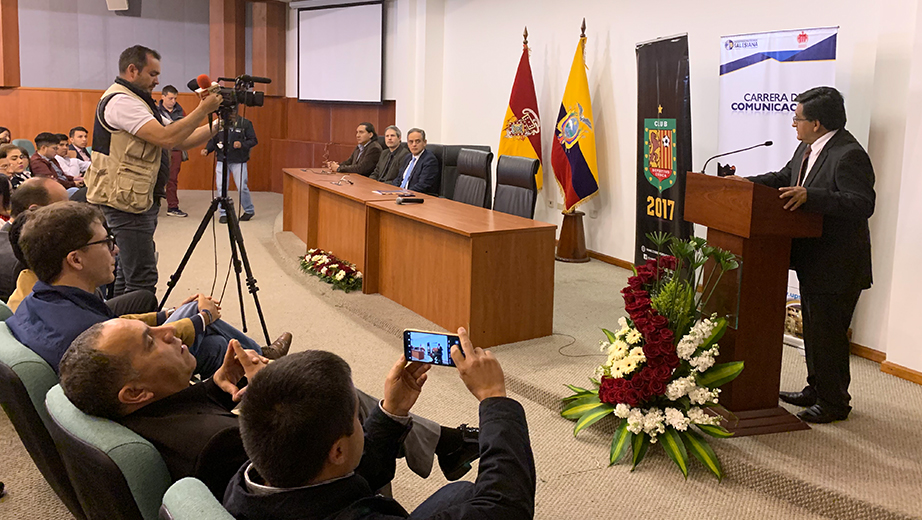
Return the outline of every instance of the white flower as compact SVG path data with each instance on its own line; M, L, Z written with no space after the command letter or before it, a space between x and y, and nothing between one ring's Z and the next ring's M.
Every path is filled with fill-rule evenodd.
M666 394L667 399L674 401L679 399L684 396L697 387L693 376L688 376L683 378L678 378L671 382L667 385Z
M631 329L631 330L626 337L626 341L631 344L637 344L642 338L642 334L635 329Z
M665 416L661 410L655 408L648 411L648 413L644 415L643 424L643 428L644 432L651 436L651 441L655 443L656 436L665 432L665 426L664 422Z
M714 365L715 361L714 357L710 355L710 350L701 355L689 360L690 364L699 372L703 372L710 368Z
M360 272L356 272L354 276L354 278L359 279L363 278L362 277L362 273Z
M679 431L686 431L690 422L690 420L680 410L673 408L666 408L665 413L665 420L668 425Z
M316 262L322 258L323 258L323 256L318 254L319 255L313 255L310 260L312 262Z
M628 356L638 358L642 358L642 362L646 360L642 347L634 347L629 351Z
M346 274L345 271L340 271L335 274L334 279L340 281L344 279Z
M690 422L694 424L706 424L715 425L720 423L722 417L709 415L701 408L697 407L693 407L687 411L687 415Z
M621 328L624 329L628 327L626 318L623 316L618 319L618 323Z
M635 408L631 409L627 418L627 430L634 434L638 434L643 430L644 418L644 414L639 408Z
M703 405L709 402L717 402L718 389L713 391L703 387L697 387L688 393L689 398L693 404Z
M322 267L320 270L321 274L326 275L328 268L326 267Z
M599 342L600 346L600 351L608 353L607 352L611 344L605 341L600 340Z
M614 414L618 417L623 419L628 417L632 410L630 406L624 403L620 403L615 406Z

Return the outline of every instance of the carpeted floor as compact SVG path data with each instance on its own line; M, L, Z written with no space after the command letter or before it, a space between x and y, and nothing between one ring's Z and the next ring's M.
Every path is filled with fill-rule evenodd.
M922 412L922 387L881 373L876 363L852 357L854 412L848 421L804 431L711 442L722 460L727 476L720 484L695 462L686 481L658 447L652 448L643 464L631 473L629 465L606 466L611 424L603 422L573 438L573 423L559 417L559 399L568 393L563 383L584 383L602 357L598 355L599 327L612 327L623 312L619 292L629 272L595 261L585 264L556 264L554 336L493 348L507 375L507 388L527 410L538 474L537 519L629 517L663 518L860 519L922 518ZM352 365L357 386L373 394L381 391L383 376L401 353L400 331L407 327L437 329L435 325L379 295L345 294L297 270L297 257L305 247L294 235L280 232L281 195L256 192L257 218L243 225L246 246L260 290L258 294L272 338L287 329L295 335L293 350L320 348L337 352ZM0 480L7 483L8 496L0 500L0 519L69 518L68 513L44 483L3 414L0 418ZM477 404L451 368L435 367L414 411L448 425L477 422ZM211 198L208 192L181 192L183 207L191 216L185 219L161 217L157 234L162 295ZM214 241L218 251L218 296L228 267L228 240L224 226L216 226L214 238L210 227L169 299L173 303L194 292L211 292L215 270ZM400 463L393 495L410 510L446 482L436 466L428 479L420 479ZM805 373L803 359L797 351L785 347L782 386L787 390L801 387ZM240 327L235 282L229 282L223 307L226 320ZM251 337L262 337L250 295L244 297Z

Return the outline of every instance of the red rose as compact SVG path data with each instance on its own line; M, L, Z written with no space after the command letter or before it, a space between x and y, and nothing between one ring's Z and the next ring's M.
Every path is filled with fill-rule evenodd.
M672 375L673 369L666 364L660 364L652 368L652 380L666 383L671 379Z
M668 354L663 356L664 360L666 364L670 369L674 369L680 365L680 359L674 351Z
M664 395L666 391L666 384L662 381L653 381L650 386L650 389L653 395Z
M652 317L651 322L654 326L660 329L665 328L668 324L668 319L664 316L658 314Z
M631 304L635 301L635 297L633 294L629 293L627 294L623 294L623 299L626 305Z
M633 295L637 298L649 298L649 292L641 289L642 290L635 290L633 291Z
M634 290L638 290L642 289L644 282L642 278L638 276L628 278L628 284L630 288Z
M662 328L659 332L659 339L665 342L668 342L674 344L675 336L672 330L666 328Z
M675 257L670 255L666 255L659 258L658 264L661 268L668 269L674 271L677 265L677 261Z

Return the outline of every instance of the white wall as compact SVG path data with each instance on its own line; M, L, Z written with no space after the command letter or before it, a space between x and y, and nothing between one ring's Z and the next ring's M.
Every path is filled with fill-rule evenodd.
M397 126L421 126L427 130L430 142L484 143L496 148L521 48L523 26L528 26L532 66L541 116L545 159L545 188L540 196L536 219L560 224L560 211L547 206L562 201L549 164L554 123L584 16L587 21L587 65L595 119L601 189L599 196L582 207L590 216L584 223L588 248L626 261L633 258L636 160L636 42L687 32L689 39L694 165L717 152L719 40L721 35L822 26L839 26L836 85L845 95L849 118L847 127L869 150L877 175L877 210L871 221L875 286L861 297L853 326L855 342L884 352L901 340L886 325L894 320L896 306L906 309L911 269L893 260L898 256L922 257L917 221L919 214L906 194L906 181L919 188L910 168L921 129L916 121L907 128L907 105L912 68L916 90L922 87L922 59L913 69L912 49L922 54L922 42L916 42L918 0L828 1L805 2L781 0L768 4L735 4L714 0L700 1L662 0L654 4L636 2L525 0L388 0L386 97L397 100ZM916 356L909 366L922 371L920 349L911 347ZM919 114L916 103L908 113ZM782 166L766 164L766 170Z

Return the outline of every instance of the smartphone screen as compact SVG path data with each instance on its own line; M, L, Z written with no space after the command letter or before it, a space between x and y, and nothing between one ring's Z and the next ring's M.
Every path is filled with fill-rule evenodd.
M405 356L408 361L426 363L437 365L455 366L450 354L451 345L461 345L458 335L412 330L404 330L404 348Z

